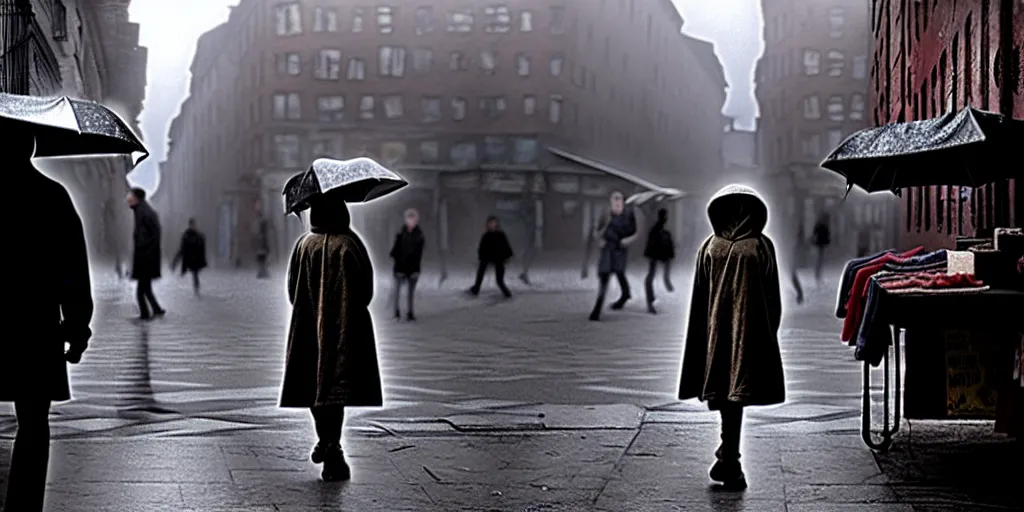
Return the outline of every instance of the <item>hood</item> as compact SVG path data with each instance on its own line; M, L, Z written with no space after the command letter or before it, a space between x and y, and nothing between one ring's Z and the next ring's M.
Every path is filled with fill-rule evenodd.
M734 241L760 235L766 227L768 218L768 208L763 198L752 188L741 185L733 184L725 187L718 191L708 203L708 218L716 235L726 239Z
M315 233L345 233L350 231L351 218L350 213L345 202L336 200L317 201L310 207L309 219L311 231Z

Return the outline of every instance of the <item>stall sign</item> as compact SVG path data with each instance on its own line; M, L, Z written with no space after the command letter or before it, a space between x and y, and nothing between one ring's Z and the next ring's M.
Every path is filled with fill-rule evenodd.
M483 177L483 183L482 188L486 191L508 193L521 193L525 191L526 183L526 175L522 173L486 172Z
M565 194L578 194L580 191L580 180L578 176L553 175L549 177L550 186L553 191Z
M950 330L945 332L947 379L947 414L952 417L994 418L996 410L997 392L987 375L986 369L991 367L992 357L991 344L973 340L971 331Z

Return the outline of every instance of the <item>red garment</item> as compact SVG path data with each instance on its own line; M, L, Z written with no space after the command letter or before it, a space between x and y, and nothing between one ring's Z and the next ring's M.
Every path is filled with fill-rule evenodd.
M924 272L902 275L894 279L885 281L880 283L882 287L888 290L911 288L919 288L924 287L934 282L939 274L935 272Z
M841 335L841 341L848 342L857 333L863 316L866 299L865 291L870 277L882 270L886 263L900 263L906 261L924 250L924 246L919 246L911 250L901 254L887 253L869 262L860 268L855 275L846 308L847 312Z

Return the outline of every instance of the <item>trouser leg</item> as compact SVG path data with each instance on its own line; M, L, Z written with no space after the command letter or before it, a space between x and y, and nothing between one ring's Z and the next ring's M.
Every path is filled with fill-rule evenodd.
M793 269L791 273L791 279L792 285L797 295L797 302L802 304L804 296L803 289L799 277L797 269Z
M648 271L644 282L645 288L646 300L648 305L655 303L655 296L653 284L657 266L657 261L650 258Z
M740 449L742 425L743 409L741 406L733 405L723 405L719 410L721 418L721 444L716 454L719 460L727 461L738 460L740 457Z
M400 297L402 284L406 277L401 274L396 273L394 275L392 291L392 301L394 313L396 317L400 316Z
M336 444L340 445L344 420L344 407L339 405L330 405L310 408L313 417L316 434L318 438L318 444L325 446Z
M414 297L419 275L417 274L411 274L408 279L407 298L407 314L410 316L414 316Z
M503 295L507 297L511 296L511 292L507 287L504 281L505 271L505 264L502 262L496 262L495 265L495 277L497 285Z
M629 283L624 271L614 272L621 290L620 298L616 302L616 306L621 307L628 300L631 298L631 293Z
M471 291L474 295L479 293L485 273L488 267L488 263L484 261L480 261L477 270L474 284L471 289Z
M200 286L199 271L197 270L192 270L191 272L192 276L192 281L194 290L197 294L200 290Z
M148 279L138 279L137 281L136 298L139 309L140 317L147 318L151 316L151 313L148 300L149 289L151 286L151 281Z
M49 456L50 438L48 416L51 402L44 400L37 401L19 401L14 404L18 425L11 460L4 510L8 512L41 512L43 508Z
M823 278L823 270L825 258L825 246L818 246L818 252L815 273L815 278L817 282L821 282Z
M603 308L610 279L610 273L598 273L599 284L598 293L594 307L591 314L591 319L597 320Z
M159 314L164 312L163 308L159 304L154 294L152 286L152 280L146 280L146 287L144 291L145 297L151 307L154 314Z
M675 290L671 282L671 276L670 278L671 270L671 260L666 260L663 265L663 270L664 274L663 276L664 280L664 284L667 291L672 292Z

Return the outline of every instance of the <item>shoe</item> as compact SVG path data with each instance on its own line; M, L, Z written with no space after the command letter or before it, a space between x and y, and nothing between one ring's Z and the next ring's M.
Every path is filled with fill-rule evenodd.
M595 322L600 321L600 315L599 311L596 310L591 313L589 317L589 321L593 321Z
M747 485L743 471L739 460L718 460L712 467L709 473L711 480L720 483L723 489L732 490L741 490L746 489Z
M508 299L512 297L512 295L510 291L504 291L503 294L504 298Z
M346 481L351 478L350 468L345 461L343 452L339 444L332 444L325 448L324 454L323 469L321 473L321 479L325 482L333 482Z
M629 299L629 297L625 297L620 299L613 303L610 307L610 309L615 310L619 310L623 309L625 304Z
M519 277L520 281L529 286L530 285L530 281L528 275L525 273L519 275Z
M666 289L669 293L670 293L674 292L674 286L670 283L665 283Z
M132 319L133 321L140 322L147 322L153 320L153 316L149 315L140 315Z
M407 321L416 321L416 317L415 316L412 312L408 312L406 316Z
M156 317L162 317L166 315L167 311L163 309L162 309L158 311L154 311L153 316Z
M320 464L324 462L325 453L326 447L320 443L317 443L314 447L310 455L311 461L315 464Z
M393 318L395 320L400 320L401 318L401 314L399 310L395 310Z
M476 288L472 288L468 290L468 293L474 297L479 295L479 292L480 290Z
M647 305L647 310L650 314L655 315L659 314L658 313L652 302Z

